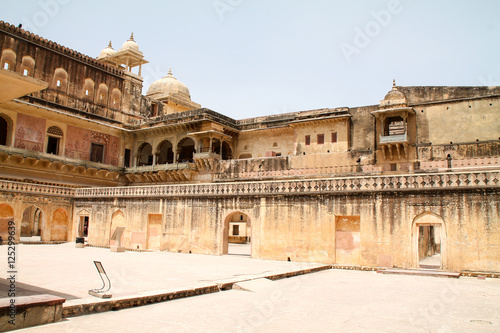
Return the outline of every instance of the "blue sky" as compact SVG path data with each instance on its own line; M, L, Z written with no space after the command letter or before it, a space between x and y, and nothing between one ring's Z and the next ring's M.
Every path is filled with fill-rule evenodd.
M324 0L217 0L151 1L127 0L117 1L95 0L2 1L0 19L16 25L22 22L23 28L95 58L111 39L116 51L133 34L149 64L144 66L145 92L150 83L166 75L170 66L175 77L189 87L193 101L213 110L237 119L320 108L349 107L377 104L391 88L393 77L398 85L413 86L429 85L454 86L500 85L500 24L498 20L500 0L461 1L387 0L330 1Z

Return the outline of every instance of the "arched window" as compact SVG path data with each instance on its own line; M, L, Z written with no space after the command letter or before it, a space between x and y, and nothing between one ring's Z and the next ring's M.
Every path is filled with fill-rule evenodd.
M152 148L151 144L147 143L143 143L139 148L138 150L137 159L137 165L140 166L152 165L153 163L153 159Z
M53 83L53 89L60 90L58 91L66 92L67 87L68 75L66 71L62 68L57 68L55 71Z
M11 49L3 49L1 57L0 62L3 69L11 70L15 70L16 58L16 53Z
M46 152L49 154L59 155L60 153L60 147L63 136L63 132L59 127L55 126L52 126L48 128L47 133L47 145Z
M111 97L111 107L115 109L119 109L120 108L121 100L121 92L119 89L115 88L112 90Z
M84 83L83 94L83 99L87 99L93 101L94 95L94 89L95 85L93 80L89 78L86 78Z
M158 161L157 159L157 164L161 164L172 163L174 159L173 146L171 142L167 140L161 142L158 146L157 151L157 155Z
M22 59L22 64L21 66L22 74L26 76L30 76L33 77L34 75L34 69L35 63L34 59L30 56L24 56Z
M178 162L193 162L193 157L195 150L195 144L193 140L193 139L187 137L187 138L182 139L179 143L177 147L179 153Z
M98 92L97 99L96 103L107 105L108 91L108 87L103 83L102 82L99 86Z

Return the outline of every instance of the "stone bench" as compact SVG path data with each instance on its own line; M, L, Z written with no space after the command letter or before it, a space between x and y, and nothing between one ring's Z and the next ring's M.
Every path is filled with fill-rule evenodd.
M42 295L25 296L12 298L15 302L15 311L11 304L11 298L4 298L0 299L0 332L10 331L10 330L46 324L60 321L62 318L62 304L67 300L51 295L46 294ZM11 312L15 312L15 318L11 317Z

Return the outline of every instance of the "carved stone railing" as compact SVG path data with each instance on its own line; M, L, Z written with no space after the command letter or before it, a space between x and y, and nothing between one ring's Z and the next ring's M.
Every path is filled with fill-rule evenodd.
M204 152L194 153L193 158L194 160L199 159L206 159L210 158L215 159L221 159L221 155L214 152L211 152L208 151Z
M77 198L162 197L212 197L245 196L290 195L332 193L395 191L448 190L463 189L500 188L500 170L494 171L483 171L455 173L410 174L378 176L343 177L322 179L292 180L249 182L206 184L163 185L131 187L85 188L77 189L75 194Z
M384 136L380 135L379 140L380 144L399 143L408 143L408 136L406 132L404 134L398 135L388 135Z
M214 178L218 181L244 179L243 180L273 178L285 178L308 177L322 177L322 175L347 174L362 172L364 166L352 165L344 165L342 166L316 167L306 168L298 168L279 170L268 170L232 173L216 173Z
M133 167L126 168L125 171L127 173L134 173L162 171L178 170L191 169L195 169L195 164L186 162L181 162L183 163L178 163L160 164L143 166Z
M13 193L20 193L33 194L47 196L70 197L74 197L76 192L75 193L76 188L71 188L39 184L26 183L11 181L4 180L0 180L0 191L3 191Z

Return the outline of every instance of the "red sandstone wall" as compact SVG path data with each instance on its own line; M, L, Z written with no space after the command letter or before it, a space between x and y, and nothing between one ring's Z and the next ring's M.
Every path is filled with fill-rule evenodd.
M86 160L90 160L90 149L91 143L101 144L105 146L104 161L105 164L118 165L119 149L119 138L117 137L102 133L68 125L66 145L66 156L79 159Z
M42 152L44 146L45 134L46 120L41 118L34 117L27 115L19 113L17 116L16 128L15 137L15 147L29 150L34 151Z
M89 160L90 156L90 131L86 129L75 127L68 125L67 130L67 137L66 141L65 154L67 157L84 160Z

